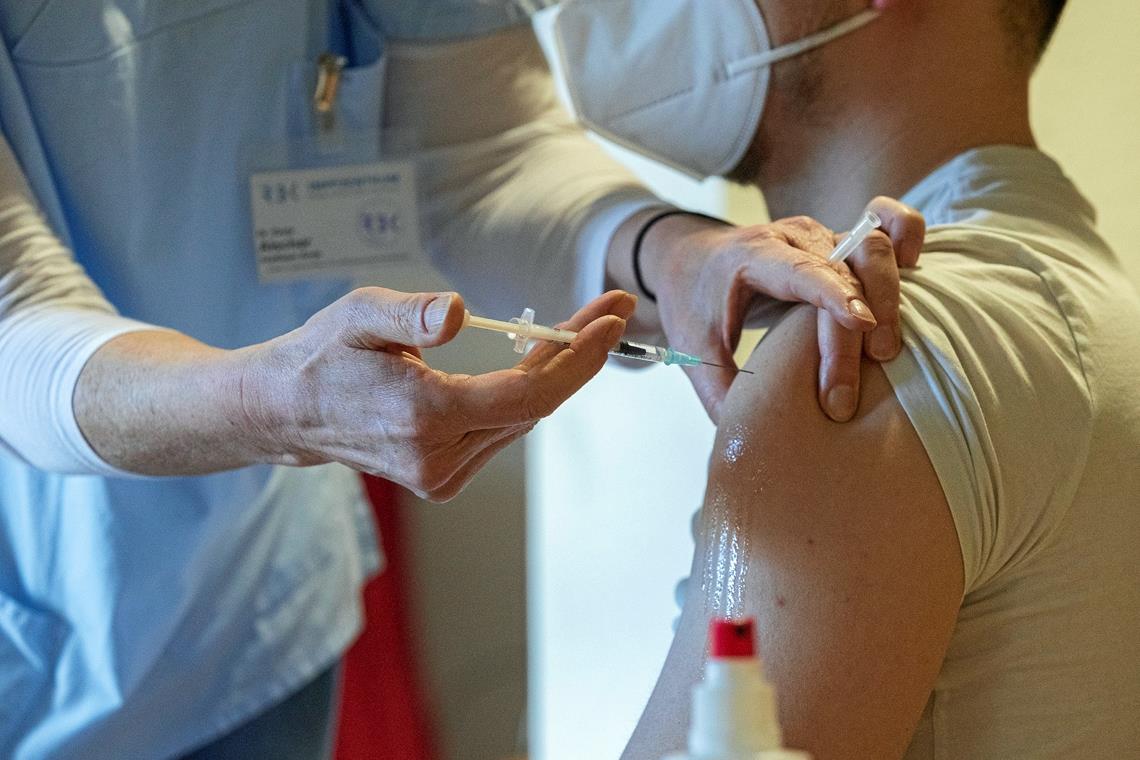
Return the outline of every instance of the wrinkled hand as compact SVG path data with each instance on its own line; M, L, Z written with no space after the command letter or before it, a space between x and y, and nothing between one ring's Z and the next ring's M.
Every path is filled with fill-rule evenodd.
M901 351L899 312L899 268L916 265L926 231L923 216L895 200L879 197L868 206L882 218L884 224L843 264L830 266L825 259L843 237L808 217L798 217L740 229L691 217L679 217L672 232L677 237L663 249L656 282L660 318L670 346L726 367L686 368L696 390L712 420L718 422L720 405L737 375L733 358L747 315L762 296L782 301L812 303L820 309L819 339L821 359L819 395L822 409L836 422L852 418L857 407L861 354L878 361L890 361Z
M465 307L459 294L404 294L378 287L358 289L318 313L298 330L252 349L243 374L242 397L247 423L268 446L271 458L286 464L303 465L337 462L396 481L423 497L442 502L455 496L496 453L532 429L538 420L550 414L597 373L606 361L608 350L618 342L637 299L621 291L608 292L582 309L563 327L580 332L572 345L540 344L514 368L476 376L447 374L428 367L418 348L448 343L462 328Z

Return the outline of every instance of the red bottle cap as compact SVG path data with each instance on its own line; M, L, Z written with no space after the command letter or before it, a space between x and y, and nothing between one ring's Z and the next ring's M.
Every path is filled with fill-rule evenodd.
M739 657L755 657L757 653L756 648L755 621L752 617L741 620L713 619L710 624L709 634L710 654L712 658Z

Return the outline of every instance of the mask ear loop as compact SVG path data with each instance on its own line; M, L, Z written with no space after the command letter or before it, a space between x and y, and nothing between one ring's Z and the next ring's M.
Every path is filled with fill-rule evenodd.
M723 75L727 79L755 69L767 67L773 64L802 54L863 27L880 16L880 11L868 9L834 26L808 36L802 39L771 50L724 64Z

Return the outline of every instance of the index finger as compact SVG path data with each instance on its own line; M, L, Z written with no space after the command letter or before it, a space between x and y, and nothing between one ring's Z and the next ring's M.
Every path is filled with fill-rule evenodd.
M636 296L620 290L612 290L593 300L582 307L568 320L555 326L560 330L579 331L595 320L608 314L617 316L626 321L633 315L638 300ZM525 370L547 361L564 348L565 344L541 342L532 349L518 366Z
M833 317L847 328L865 331L872 329L876 324L875 318L865 302L854 278L849 279L837 269L827 263L826 259L810 254L781 241L769 241L764 249L749 257L740 273L742 280L752 291L769 295L782 301L810 303L831 313Z
M580 331L571 345L549 344L531 353L544 352L537 359L530 356L515 368L473 376L450 376L444 380L441 392L451 397L441 407L450 409L461 417L468 429L493 429L532 422L548 416L589 381L605 364L610 349L617 343L625 329L625 319L608 313L592 321Z

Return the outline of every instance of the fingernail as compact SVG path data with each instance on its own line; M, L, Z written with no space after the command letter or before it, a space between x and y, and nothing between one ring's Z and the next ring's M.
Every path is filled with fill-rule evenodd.
M858 319L874 324L876 320L872 312L866 303L860 299L856 298L849 301L848 308L850 313Z
M423 320L425 328L429 333L436 333L444 324L450 311L450 307L453 297L450 293L435 298L426 308L424 313Z
M832 418L838 421L847 421L854 415L856 407L856 395L853 386L842 385L832 388L829 392L827 398L828 409Z
M875 328L870 337L870 342L871 354L877 359L884 361L892 359L895 355L898 348L898 340L892 327L886 325Z

